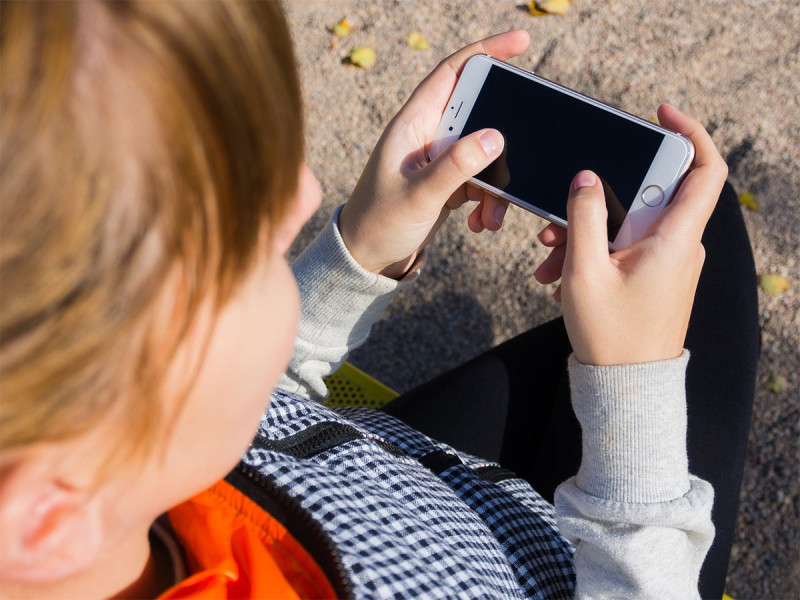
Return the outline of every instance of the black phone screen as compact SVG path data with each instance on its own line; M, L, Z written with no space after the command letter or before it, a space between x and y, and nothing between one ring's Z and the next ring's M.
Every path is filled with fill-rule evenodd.
M614 239L664 139L664 135L542 84L528 79L500 67L491 66L461 136L489 127L499 130L506 140L503 154L478 175L478 179L541 209L566 220L566 202L570 183L579 170L590 169L600 177L604 185L609 213L609 239Z

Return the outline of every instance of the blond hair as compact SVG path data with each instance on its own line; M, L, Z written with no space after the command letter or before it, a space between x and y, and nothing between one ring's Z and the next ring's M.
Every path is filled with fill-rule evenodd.
M113 414L125 424L124 454L142 446L161 417L159 392L169 363L201 303L211 295L220 307L247 271L263 236L282 218L288 198L294 193L303 152L301 100L290 36L280 5L274 2L159 2L130 0L114 2L3 2L0 17L0 218L0 449L79 436Z

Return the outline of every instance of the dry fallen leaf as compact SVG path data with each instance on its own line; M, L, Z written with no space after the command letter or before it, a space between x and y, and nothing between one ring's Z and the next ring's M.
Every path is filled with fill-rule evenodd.
M528 5L528 9L533 16L560 15L564 15L569 9L571 0L531 0Z
M347 36L350 32L350 26L346 19L342 19L340 22L333 27L333 34L340 38Z
M408 35L407 40L407 45L411 48L415 50L427 50L430 46L428 42L419 32L413 32Z
M759 278L759 282L762 289L767 293L771 295L778 295L792 288L791 282L787 277L776 274L762 274Z
M752 193L744 192L739 195L739 203L744 206L748 209L755 212L759 212L761 207L759 202Z
M356 47L351 52L349 58L351 63L365 69L372 67L376 61L376 53L372 48L364 47Z
M766 385L766 388L770 391L774 393L782 393L786 388L787 383L786 378L782 375L773 375L768 378Z

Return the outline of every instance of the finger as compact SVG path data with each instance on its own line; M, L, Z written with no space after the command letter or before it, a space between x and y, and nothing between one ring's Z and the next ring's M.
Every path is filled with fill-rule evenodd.
M494 129L484 129L475 132L453 143L428 165L413 174L414 196L423 199L439 199L444 195L449 196L472 177L480 172L501 153L504 141L502 135Z
M413 112L430 113L432 106L439 106L443 109L452 92L458 77L464 65L469 58L477 54L486 54L504 60L519 55L527 49L530 43L530 36L526 30L514 30L498 34L474 43L445 58L415 90L403 110L408 110ZM437 124L441 113L441 109L435 117Z
M475 202L482 202L484 198L485 191L469 182L464 184L465 194L468 201Z
M658 109L659 122L666 128L688 137L694 145L696 152L693 163L693 168L699 168L723 161L711 137L700 122L676 108L667 104L662 104Z
M451 210L456 210L467 202L480 202L483 198L484 190L476 186L469 182L468 182L456 189L456 190L448 199L446 206Z
M481 216L482 211L483 207L483 203L481 201L470 214L468 218L468 225L471 231L475 233L481 233L485 228Z
M658 116L662 125L689 138L695 147L695 156L692 170L681 184L672 202L655 229L665 237L677 236L699 241L706 224L714 208L727 176L728 169L707 131L698 121L671 106L664 104L659 107Z
M547 247L554 247L565 243L567 239L567 229L554 223L551 223L541 230L537 236L540 242Z
M553 297L556 302L561 303L562 299L561 297L562 293L562 288L560 284L555 290L553 293Z
M481 213L481 218L484 226L491 231L498 231L501 227L508 208L508 201L500 199L488 193L484 193L483 207Z
M581 171L576 175L571 184L567 205L568 223L568 236L566 246L566 264L581 270L591 269L607 263L608 255L607 214L602 185L598 177L592 171Z
M564 263L566 255L566 243L554 248L545 260L539 266L534 272L534 277L539 283L546 284L552 283L559 280L562 275Z

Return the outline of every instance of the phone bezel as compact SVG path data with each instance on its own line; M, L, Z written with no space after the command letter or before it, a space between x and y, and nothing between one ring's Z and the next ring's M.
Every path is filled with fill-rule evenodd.
M624 111L608 105L554 82L489 56L481 54L471 57L465 65L445 110L430 147L429 156L431 160L459 138L492 66L503 68L538 84L543 85L642 126L657 131L665 137L640 186L617 236L608 245L614 251L630 246L643 237L649 227L669 203L692 162L694 157L694 147L688 138ZM566 221L526 200L516 197L474 177L469 181L495 195L553 222L567 227ZM652 185L658 185L664 192L664 198L658 206L652 207L645 204L642 198L643 190Z

